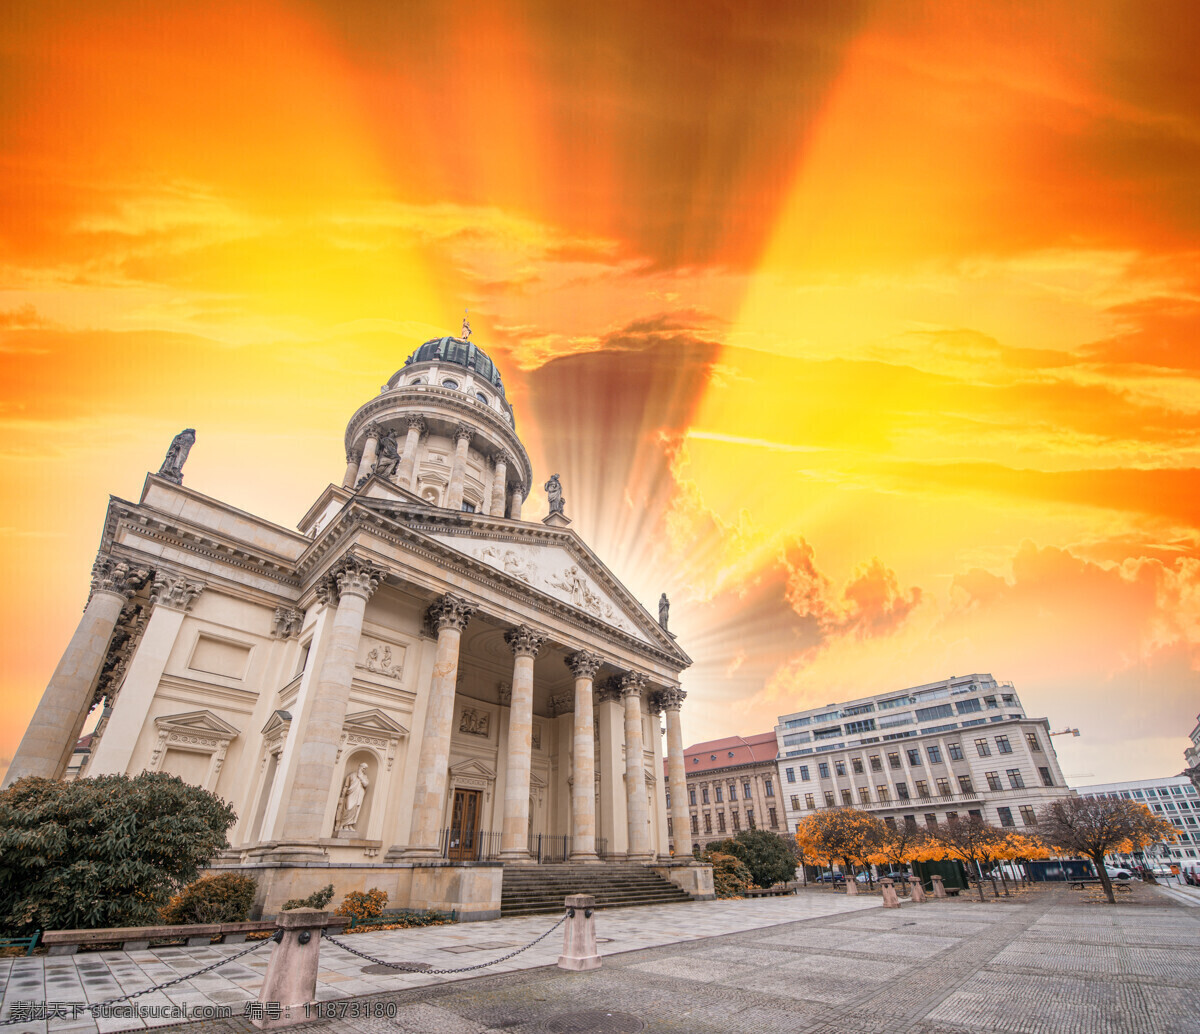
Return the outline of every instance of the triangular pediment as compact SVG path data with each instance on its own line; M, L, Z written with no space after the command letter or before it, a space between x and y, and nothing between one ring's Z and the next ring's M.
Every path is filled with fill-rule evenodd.
M269 738L275 735L282 730L286 730L290 725L293 716L288 712L284 710L274 710L261 731L263 736Z
M449 771L453 776L460 777L494 779L496 775L495 771L490 768L482 761L476 757L451 765Z
M357 732L389 738L402 737L407 737L410 732L379 709L371 709L345 716L343 728L348 730L352 729Z
M239 735L239 730L208 709L155 718L155 724L159 729L174 732L183 732L222 739L231 739Z

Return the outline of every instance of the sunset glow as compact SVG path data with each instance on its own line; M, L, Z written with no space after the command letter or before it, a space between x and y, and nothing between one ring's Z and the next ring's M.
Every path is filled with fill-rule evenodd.
M1081 784L1174 774L1200 703L1200 84L1194 7L1113 0L989 5L882 2L734 5L362 2L160 3L50 1L11 14L0 47L0 472L5 663L0 673L0 770L7 764L83 607L108 494L135 499L177 430L197 428L185 484L290 528L344 467L344 424L424 339L455 331L468 307L476 340L500 366L536 476L526 518L547 512L539 485L557 470L573 527L649 608L665 589L674 633L696 664L685 675L687 740L767 731L784 712L975 671L1014 681L1028 712L1083 735L1055 740L1067 778Z

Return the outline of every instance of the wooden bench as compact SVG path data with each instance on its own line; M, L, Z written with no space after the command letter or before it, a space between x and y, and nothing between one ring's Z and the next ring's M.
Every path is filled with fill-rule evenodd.
M143 950L150 947L151 942L173 942L184 941L187 946L207 946L217 937L224 943L243 943L250 933L273 932L277 927L276 921L271 919L245 922L112 928L82 930L49 931L42 934L41 941L52 956L75 954L81 946L118 943L123 951ZM329 927L343 927L350 922L346 917L330 916L328 922Z
M795 891L786 887L772 887L770 888L749 888L744 892L747 897L776 896L786 896L794 894Z
M0 949L7 948L25 948L27 956L32 955L33 951L37 944L42 931L35 931L32 935L24 937L0 937Z

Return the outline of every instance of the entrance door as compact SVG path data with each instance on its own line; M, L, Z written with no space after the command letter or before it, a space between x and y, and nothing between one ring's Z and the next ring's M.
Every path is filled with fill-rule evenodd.
M449 840L448 857L452 860L463 861L476 860L478 855L478 831L481 790L456 789L454 793Z

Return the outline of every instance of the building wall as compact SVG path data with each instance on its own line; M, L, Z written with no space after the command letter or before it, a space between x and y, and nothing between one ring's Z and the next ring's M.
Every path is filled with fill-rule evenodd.
M1076 788L1081 797L1119 797L1146 804L1158 817L1172 822L1176 828L1178 840L1174 844L1159 843L1145 853L1179 863L1194 863L1200 860L1200 794L1187 776L1180 775L1165 778L1090 785Z
M783 803L780 797L779 777L774 761L764 761L688 774L689 812L692 822L692 839L703 848L706 843L734 836L740 830L759 828L781 833L786 832ZM750 784L750 795L746 796L746 784Z

